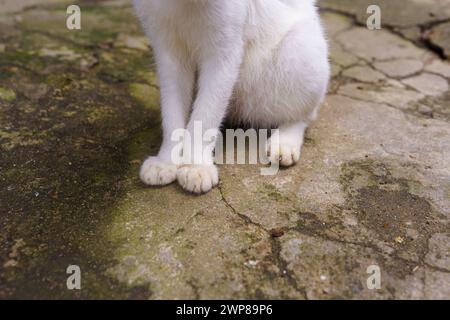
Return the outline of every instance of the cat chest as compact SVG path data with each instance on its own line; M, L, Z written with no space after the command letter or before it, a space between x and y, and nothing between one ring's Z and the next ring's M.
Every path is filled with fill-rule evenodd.
M208 40L214 37L213 31L214 27L209 24L210 22L205 19L201 16L197 14L191 14L187 13L181 14L181 12L171 12L171 15L159 19L158 27L162 29L162 33L168 42L179 50L185 49L192 53L197 52L203 48Z

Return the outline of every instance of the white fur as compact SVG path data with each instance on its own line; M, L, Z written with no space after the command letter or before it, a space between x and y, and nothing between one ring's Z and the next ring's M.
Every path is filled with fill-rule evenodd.
M171 141L171 134L175 129L185 128L192 132L194 121L202 121L203 130L219 128L226 116L233 122L262 127L280 127L280 144L275 151L268 145L268 151L273 160L280 159L281 165L290 166L299 160L304 131L314 118L325 96L329 79L328 49L314 0L134 0L135 8L152 43L160 81L164 138L159 154L147 160L141 168L141 180L150 185L166 184L175 180L174 165L171 161L171 152L176 143ZM212 155L201 164L185 165L179 168L176 175L179 182L187 191L198 193L206 192L219 182Z

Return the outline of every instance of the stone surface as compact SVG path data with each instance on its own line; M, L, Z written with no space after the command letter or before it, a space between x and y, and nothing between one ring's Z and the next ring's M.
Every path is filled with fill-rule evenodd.
M448 81L440 76L426 73L403 80L402 82L412 87L422 93L431 96L441 95L448 92L449 88Z
M432 30L429 37L431 42L432 43L443 51L441 52L448 57L450 57L450 22L448 22L439 25L432 29Z
M450 64L434 59L430 64L426 65L425 70L432 73L438 74L442 76L450 79Z
M420 59L423 55L423 51L410 42L399 37L385 30L372 31L368 31L368 29L360 27L356 27L339 34L336 39L346 51L362 59L370 61L378 60L399 59Z
M419 101L425 97L425 95L413 90L389 86L377 87L369 84L353 83L345 84L339 87L338 92L341 95L361 100L387 104L400 109L406 109L410 108L412 103Z
M424 65L422 61L418 60L398 59L400 60L395 60L383 62L378 62L374 63L374 67L381 71L390 77L404 77L412 75L419 72L423 69Z
M359 81L362 82L376 83L387 78L386 77L381 73L374 70L369 67L357 66L355 66L345 70L342 75Z
M407 0L403 1L379 0L376 3L381 9L383 23L389 26L393 26L403 28L426 25L436 21L446 20L450 14L450 8L447 0ZM331 9L355 16L359 23L365 23L368 16L367 11L367 7L375 3L370 0L359 0L356 2L352 0L319 0L321 7Z
M261 165L220 165L221 184L211 192L200 197L187 194L175 184L162 188L145 188L136 176L141 162L147 155L156 153L161 142L158 86L152 54L127 1L82 1L83 31L70 31L65 28L65 1L0 1L0 199L0 298L37 298L214 299L218 298L251 299L418 299L450 299L449 223L450 215L450 95L448 84L450 64L424 45L418 34L440 25L450 14L444 0L407 0L409 5L395 1L381 1L386 29L372 32L363 27L369 0L320 1L330 43L333 74L329 94L316 122L308 129L300 163L273 176L260 176ZM66 289L66 267L79 264L82 272L82 290L70 291ZM367 285L371 265L381 268L381 290L370 290Z
M425 260L427 263L435 267L444 269L445 270L450 270L450 243L449 245L450 234L435 234L430 238L429 243L429 252L426 257Z
M447 0L406 0L402 1L380 0L375 3L370 0L358 0L356 3L352 0L319 0L321 7L326 10L333 12L339 12L351 16L355 20L357 24L365 26L368 17L367 10L368 7L375 4L379 6L381 11L381 16L382 28L391 30L397 33L421 46L431 47L440 54L450 57L449 39L450 25L448 18L450 15L450 6Z

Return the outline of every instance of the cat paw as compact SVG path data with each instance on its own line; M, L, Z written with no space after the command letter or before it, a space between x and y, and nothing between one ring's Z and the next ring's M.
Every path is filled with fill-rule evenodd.
M218 184L219 180L218 168L214 165L184 165L178 169L177 174L177 179L179 184L187 191L192 193L199 194L205 193L209 191Z
M281 166L286 167L292 166L297 163L300 159L300 155L301 151L300 147L294 145L288 144L282 142L278 145L272 145L269 140L266 145L266 153L272 164L278 162Z
M166 162L162 160L157 157L149 157L142 165L140 171L140 178L145 185L157 186L161 186L169 184L176 180L177 172L178 167L171 163Z

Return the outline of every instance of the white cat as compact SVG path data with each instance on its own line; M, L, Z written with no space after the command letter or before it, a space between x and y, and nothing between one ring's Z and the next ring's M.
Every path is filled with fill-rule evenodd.
M177 180L185 190L195 193L205 193L218 184L219 178L212 154L207 156L202 163L179 165L173 163L171 153L176 143L170 138L175 129L185 128L191 133L195 121L201 121L203 130L219 128L226 117L238 123L244 123L260 127L279 128L280 140L278 149L272 151L268 142L268 153L273 161L279 160L282 166L291 166L299 160L305 130L316 115L317 111L325 96L329 79L328 49L318 12L314 0L134 0L134 6L151 41L156 61L161 91L163 142L158 155L147 159L141 167L140 176L143 182L149 185L165 185Z

